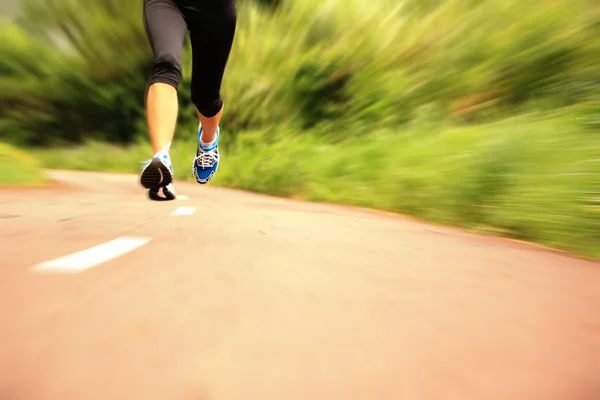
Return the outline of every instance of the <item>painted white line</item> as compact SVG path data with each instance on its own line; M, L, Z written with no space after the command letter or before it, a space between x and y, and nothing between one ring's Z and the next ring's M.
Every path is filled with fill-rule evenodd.
M196 209L196 207L185 207L181 206L176 210L171 213L171 215L190 215L194 213Z
M121 237L106 243L60 258L49 261L38 265L33 268L36 271L43 272L66 273L77 273L98 265L118 257L136 249L149 242L152 239L148 237Z
M190 198L186 195L180 195L178 194L176 198L176 199L186 201L190 200Z

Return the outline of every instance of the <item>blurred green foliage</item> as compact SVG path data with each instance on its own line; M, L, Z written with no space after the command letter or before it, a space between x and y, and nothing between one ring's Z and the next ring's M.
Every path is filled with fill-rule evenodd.
M575 104L589 104L585 117L597 127L600 84L600 6L591 0L556 0L545 2L530 0L302 0L261 1L238 0L239 26L222 90L228 109L222 125L231 133L289 123L301 128L321 127L337 139L382 127L399 127L415 121L442 119L464 124L500 118L524 109L538 108L549 109ZM152 58L142 23L141 0L91 0L84 5L76 0L24 0L16 22L4 22L0 36L0 130L14 141L38 145L77 143L88 137L128 144L145 135L144 96ZM179 126L193 130L196 122L189 96L191 64L189 47L186 43L183 81L180 92L182 113Z

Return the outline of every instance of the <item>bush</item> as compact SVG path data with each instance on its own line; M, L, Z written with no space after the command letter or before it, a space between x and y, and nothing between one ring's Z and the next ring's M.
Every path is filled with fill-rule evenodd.
M340 139L377 128L395 128L421 119L442 120L449 118L460 124L495 119L525 108L548 109L586 102L597 105L600 74L598 69L600 42L599 5L591 0L557 0L549 3L530 0L427 1L405 0L318 0L265 2L239 1L239 24L222 91L228 107L223 127L230 132L292 124L302 128L317 128ZM84 5L72 0L25 0L16 23L5 23L0 38L0 123L4 134L14 140L39 145L79 142L89 137L128 144L145 135L144 96L152 56L142 23L141 0L95 0ZM195 129L195 116L189 98L191 57L186 43L181 91L181 129Z

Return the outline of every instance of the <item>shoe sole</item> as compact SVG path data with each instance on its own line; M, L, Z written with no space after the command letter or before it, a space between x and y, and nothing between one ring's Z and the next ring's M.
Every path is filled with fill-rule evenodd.
M153 190L157 191L162 187L169 185L172 181L172 176L171 172L168 167L163 164L159 159L153 159L141 175L140 181L143 187Z
M149 189L148 198L154 201L171 201L176 199L176 195L164 187L163 190L164 197L160 196L159 193L160 188L153 188Z
M175 200L176 196L173 192L169 191L166 187L163 187L163 194L164 194L166 199L169 200Z

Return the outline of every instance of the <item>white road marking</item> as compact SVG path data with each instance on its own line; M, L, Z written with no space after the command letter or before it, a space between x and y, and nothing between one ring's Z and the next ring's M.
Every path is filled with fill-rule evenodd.
M35 271L44 272L67 273L77 273L98 265L118 257L136 249L149 242L151 237L121 237L100 245L63 257L39 264L33 268Z
M194 213L196 209L196 207L185 207L181 206L176 210L171 213L171 215L190 215Z
M187 195L177 195L177 199L179 200L183 200L186 201L190 199Z

